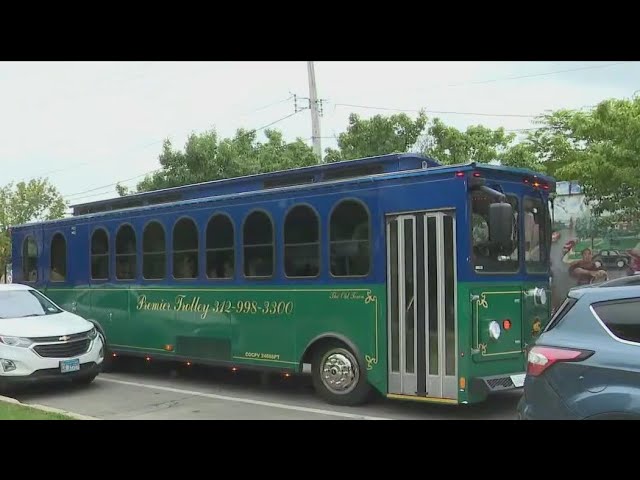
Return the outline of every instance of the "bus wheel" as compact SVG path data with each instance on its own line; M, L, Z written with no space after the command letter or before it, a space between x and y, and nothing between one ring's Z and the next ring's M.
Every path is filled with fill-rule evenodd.
M364 403L372 391L366 377L366 372L351 350L340 342L333 341L324 344L314 352L314 358L312 362L312 376L314 388L318 395L331 404L352 406Z

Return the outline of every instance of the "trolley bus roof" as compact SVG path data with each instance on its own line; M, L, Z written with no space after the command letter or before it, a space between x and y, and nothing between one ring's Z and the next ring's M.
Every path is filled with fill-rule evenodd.
M86 202L72 205L74 216L102 211L168 203L173 203L177 201L218 196L228 193L268 190L284 186L305 185L328 182L339 179L355 178L377 174L437 167L441 164L432 158L411 153L391 154L308 166L284 170L209 181L137 193L125 196L90 202Z
M146 204L127 207L117 207L119 201L134 198L143 198L167 192L189 191L198 187L215 185L219 186L232 185L249 179L260 181L280 175L280 178L290 178L302 171L322 171L335 164L314 166L269 173L238 177L153 191L86 204L79 204L74 206L89 205L103 205L116 207L95 212L81 214L54 220L31 222L10 227L14 229L28 228L37 225L72 224L82 220L115 216L124 212L141 212L151 210L163 210L180 206L222 201L232 199L275 194L279 192L316 189L339 184L355 184L385 181L407 177L428 176L443 176L451 173L475 170L479 172L483 171L493 174L506 181L538 181L547 186L546 192L554 192L556 183L553 178L527 169L485 164L471 163L452 165L442 165L431 158L413 154L395 154L378 157L340 162L335 162L343 168L383 161L387 162L404 159L424 161L420 168L395 169L387 172L341 178L309 183L302 183L259 189L232 190L225 193L212 192L207 195L194 196L187 199L163 202L150 202Z

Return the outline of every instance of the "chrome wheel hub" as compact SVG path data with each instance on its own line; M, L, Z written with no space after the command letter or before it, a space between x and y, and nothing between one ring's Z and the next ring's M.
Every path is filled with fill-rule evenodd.
M326 388L337 394L345 394L350 392L357 386L359 379L359 373L357 361L349 352L343 349L338 349L330 352L324 357L321 366L321 379Z

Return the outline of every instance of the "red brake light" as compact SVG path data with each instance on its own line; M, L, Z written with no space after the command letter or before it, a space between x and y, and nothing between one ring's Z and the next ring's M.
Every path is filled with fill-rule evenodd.
M539 180L537 176L534 176L532 179L528 178L523 178L523 183L526 184L533 186L536 189L550 190L550 185L547 183Z
M455 176L458 178L464 178L465 176L465 172L461 171L459 171L455 173ZM471 176L472 175L475 178L479 178L481 177L481 173L479 172L472 172Z
M505 330L509 330L511 328L512 324L510 320L509 319L505 319L503 322L503 327Z
M539 376L550 367L554 364L560 362L572 362L581 361L589 357L594 352L561 348L534 346L528 354L527 374L531 376Z

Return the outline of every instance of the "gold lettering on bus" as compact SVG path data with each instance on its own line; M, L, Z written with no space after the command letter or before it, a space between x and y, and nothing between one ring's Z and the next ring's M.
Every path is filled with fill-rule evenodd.
M156 302L148 302L146 295L141 295L138 299L137 306L137 310L155 310L153 311L162 310L171 310L171 305L167 302L163 300Z
M361 291L331 291L329 297L332 300L358 300L362 301L366 299L365 293Z
M294 302L280 300L268 301L240 300L234 301L223 299L219 300L215 300L209 303L203 302L202 297L198 296L191 297L184 294L180 294L175 297L173 304L168 302L163 299L159 301L149 301L146 295L139 295L137 301L137 310L152 311L167 311L172 310L178 312L191 312L199 314L200 318L204 320L210 313L225 314L260 314L272 316L277 315L284 315L289 316L293 314L294 310Z
M200 313L200 318L205 319L208 314L211 307L209 304L201 303L201 297L193 297L190 301L186 300L186 295L177 295L175 302L175 311L182 311L195 312Z

